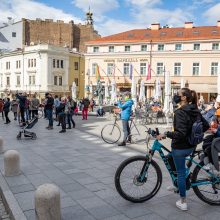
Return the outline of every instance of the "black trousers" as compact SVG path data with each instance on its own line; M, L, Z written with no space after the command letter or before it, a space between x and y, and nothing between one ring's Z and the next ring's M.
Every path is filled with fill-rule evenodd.
M20 106L20 110L21 118L22 122L25 122L24 113L24 108L23 107L21 108Z
M10 112L6 111L5 112L6 123L10 122L10 120L8 116L8 113Z
M62 113L59 114L59 123L61 123L62 129L62 130L66 130L66 114L62 112Z

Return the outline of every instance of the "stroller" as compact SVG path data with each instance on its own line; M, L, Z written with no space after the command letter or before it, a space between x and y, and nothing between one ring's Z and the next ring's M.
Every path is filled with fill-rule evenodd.
M23 127L19 132L17 136L17 139L20 140L22 136L23 133L24 137L30 138L34 140L37 138L36 133L27 131L26 129L31 129L38 121L38 117L35 116L31 121L27 122L25 126L23 126Z

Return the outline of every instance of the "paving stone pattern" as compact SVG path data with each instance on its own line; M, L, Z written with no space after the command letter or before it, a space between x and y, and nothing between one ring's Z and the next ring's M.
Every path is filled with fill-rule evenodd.
M0 195L0 220L10 220L9 214L7 212L3 203L2 197Z
M166 188L171 182L160 160L156 160L161 166L163 177L163 184L159 192L153 199L141 204L134 204L122 199L116 191L114 185L114 175L117 168L122 161L130 156L142 154L141 151L145 151L145 146L139 148L138 146L120 147L116 145L110 145L105 143L98 137L100 133L100 127L107 123L105 119L101 119L94 117L90 117L88 121L82 121L80 116L76 120L77 124L76 129L68 130L63 134L59 134L60 127L54 126L54 130L46 131L47 121L42 118L31 131L37 132L38 140L33 140L23 139L19 141L15 139L19 129L15 121L8 125L4 125L0 117L0 135L4 138L6 150L13 149L19 151L21 158L21 165L22 175L14 177L4 177L10 189L24 213L27 219L35 220L34 201L34 194L37 187L45 183L55 183L60 189L61 194L62 220L123 220L136 219L134 220L187 219L191 220L198 219L219 220L220 212L219 207L213 207L206 204L199 200L191 190L188 194L189 212L182 212L175 207L175 202L178 198L178 195L168 192ZM3 175L3 155L0 155L0 169Z

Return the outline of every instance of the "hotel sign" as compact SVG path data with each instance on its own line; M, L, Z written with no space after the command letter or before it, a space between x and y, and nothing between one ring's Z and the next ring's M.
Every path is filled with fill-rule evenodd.
M118 62L124 62L122 63L127 62L131 63L134 62L148 62L148 59L144 58L138 58L140 59L136 58L120 58L116 59L105 59L104 62L108 62L109 63L114 62L112 63L116 62L120 63Z

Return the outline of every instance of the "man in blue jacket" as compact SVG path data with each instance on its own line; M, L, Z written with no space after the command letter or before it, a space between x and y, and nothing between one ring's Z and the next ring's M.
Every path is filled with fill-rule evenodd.
M132 99L131 100L131 95L128 91L126 94L125 92L125 102L123 103L121 103L121 99L118 103L118 107L122 110L121 112L121 116L123 128L124 136L123 141L117 146L126 146L126 141L128 137L128 141L131 141L130 131L129 122L131 116L132 110L132 106L134 103Z

